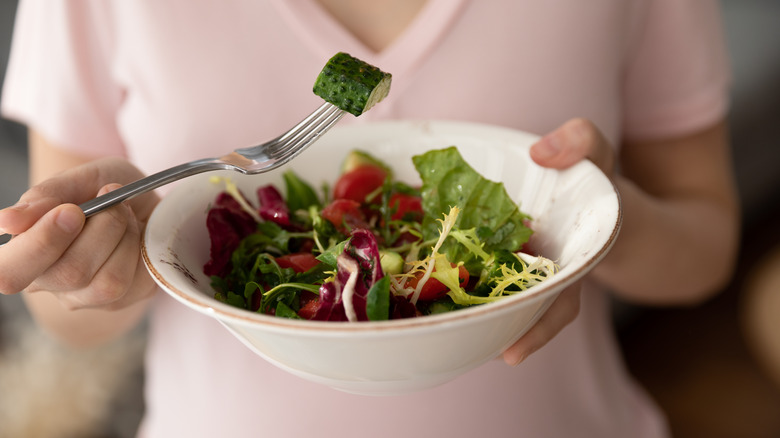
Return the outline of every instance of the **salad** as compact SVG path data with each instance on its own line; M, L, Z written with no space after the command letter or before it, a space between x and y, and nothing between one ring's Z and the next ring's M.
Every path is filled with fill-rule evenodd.
M423 184L416 188L395 179L392 167L366 152L355 150L348 155L333 186L323 185L319 191L291 170L283 174L284 195L274 184L257 188L256 206L227 179L217 181L225 186L208 210L207 223L211 244L210 258L202 270L211 278L216 300L249 310L283 317L327 321L372 321L405 318L451 311L498 300L508 295L520 293L554 275L557 267L551 260L531 253L526 244L533 231L528 227L529 219L507 194L503 184L487 180L466 163L455 146L421 154L411 158Z

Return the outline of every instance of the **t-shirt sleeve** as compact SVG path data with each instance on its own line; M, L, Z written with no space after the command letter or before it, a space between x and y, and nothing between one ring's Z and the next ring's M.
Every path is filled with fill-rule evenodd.
M116 116L122 100L122 91L112 76L112 66L114 38L109 19L109 1L70 0L53 2L46 0L22 0L18 7L7 73L3 89L2 109L4 116L26 125L57 145L71 151L92 157L124 154L123 144L117 129Z
M729 89L731 76L726 51L720 11L716 0L681 1L677 0L653 0L646 3L648 13L632 49L629 53L625 89L623 133L626 139L651 139L684 135L708 127L726 116L729 104Z

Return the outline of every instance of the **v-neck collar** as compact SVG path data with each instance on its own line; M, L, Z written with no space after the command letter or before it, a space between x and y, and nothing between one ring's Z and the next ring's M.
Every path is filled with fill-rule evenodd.
M396 76L405 76L415 70L441 39L446 34L468 0L429 0L407 27L392 43L377 53L358 39L330 14L315 0L273 0L281 14L302 40L319 57L327 59L339 52L345 52L378 66Z

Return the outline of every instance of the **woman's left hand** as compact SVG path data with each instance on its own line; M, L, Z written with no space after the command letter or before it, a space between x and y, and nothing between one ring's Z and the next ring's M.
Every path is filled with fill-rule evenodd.
M577 118L568 121L550 133L544 136L530 148L530 156L538 165L558 169L565 169L584 159L590 159L608 176L612 177L615 159L614 151L603 135L593 123L585 119ZM550 307L535 325L514 344L504 352L503 359L508 364L516 366L555 337L560 331L578 316L580 305L580 284L579 282L563 290Z

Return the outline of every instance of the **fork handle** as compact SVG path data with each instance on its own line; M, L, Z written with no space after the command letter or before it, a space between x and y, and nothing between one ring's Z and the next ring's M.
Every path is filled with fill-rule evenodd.
M87 218L95 214L119 203L178 180L201 173L213 170L219 170L229 168L225 163L215 159L204 159L182 164L156 173L130 183L110 192L80 204L80 207Z

